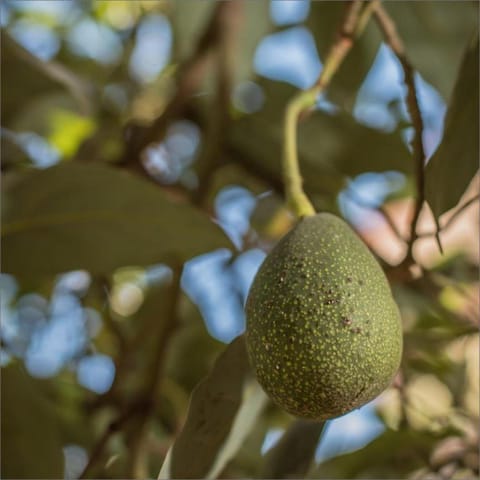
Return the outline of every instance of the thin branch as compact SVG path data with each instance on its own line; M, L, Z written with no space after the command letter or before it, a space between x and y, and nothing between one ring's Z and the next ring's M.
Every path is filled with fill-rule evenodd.
M414 70L407 56L403 42L398 33L394 22L387 12L381 4L377 4L374 9L376 21L383 33L386 42L390 47L400 62L404 72L404 81L407 87L407 96L406 101L412 124L415 132L412 144L415 167L416 179L416 187L417 193L413 216L410 229L410 234L406 256L404 260L406 264L413 264L413 245L417 237L417 226L425 198L425 177L424 172L425 156L425 152L423 144L423 132L424 126L415 85Z
M364 8L364 2L360 0L353 0L348 3L344 17L340 25L337 38L331 47L325 61L319 78L310 89L299 92L288 104L285 112L284 129L283 174L286 192L287 203L298 217L314 215L315 211L312 205L303 190L301 173L300 172L297 151L297 124L301 114L315 106L318 97L326 88L356 40L366 26L370 17L374 10L372 7Z
M442 232L450 227L466 209L468 209L471 205L480 200L480 194L478 194L473 197L460 206L452 215L448 220L442 228L441 226L440 232ZM435 231L433 232L429 232L417 235L417 238L421 238L436 237L439 232Z

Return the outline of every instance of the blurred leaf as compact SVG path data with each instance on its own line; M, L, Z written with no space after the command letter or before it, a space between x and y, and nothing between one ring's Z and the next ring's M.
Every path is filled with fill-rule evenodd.
M185 297L185 301L180 313L183 321L183 325L174 336L169 351L166 368L168 375L184 388L189 393L201 379L207 375L211 368L215 359L224 348L224 344L210 336L201 317L200 313L195 305Z
M310 467L314 457L325 423L300 419L296 419L291 425L279 441L267 454L264 467L261 478L273 478L277 479L292 478L304 478Z
M273 194L261 196L258 200L250 220L252 228L263 238L272 241L276 241L284 235L293 227L295 220L291 213L286 206L282 198L279 195Z
M229 462L234 458L256 423L258 418L268 401L268 398L260 385L253 379L245 388L242 404L235 417L232 427L228 436L217 456L214 464L206 476L207 479L216 479L221 473Z
M2 29L1 34L1 60L2 80L1 84L2 90L2 123L8 127L13 116L17 113L19 106L27 105L34 98L47 92L58 91L61 87L65 88L76 101L81 113L88 113L92 111L91 95L90 86L63 65L53 61L42 61L20 45Z
M43 94L32 100L17 111L15 116L10 123L10 128L16 133L33 132L45 138L52 147L56 149L62 158L69 158L76 153L82 142L92 134L96 128L96 121L91 117L78 114L74 101L69 95L61 91ZM105 134L105 128L106 119L104 118L102 124L102 147L106 145L108 139ZM83 158L99 158L98 152L92 152L91 156ZM118 138L118 126L115 134Z
M313 195L335 194L344 184L345 176L353 176L368 171L381 172L389 170L396 170L406 173L411 172L410 154L398 133L386 133L358 124L353 117L346 113L329 114L321 111L316 111L299 124L298 141L301 169L307 193ZM230 148L235 152L238 159L267 176L271 176L275 182L281 182L281 166L283 134L283 117L285 106L295 93L295 89L281 83L266 81L262 83L268 103L262 111L245 117L233 123L228 139Z
M6 170L11 168L29 164L29 160L28 156L21 146L14 133L5 129L0 129L0 150L2 153L2 170Z
M29 104L38 95L57 90L59 86L50 78L38 71L29 63L16 54L16 49L21 48L13 39L2 30L1 33L1 56L0 54L2 77L1 82L2 98L1 109L3 126L9 126L12 119L22 107Z
M355 43L348 55L337 71L328 90L328 97L334 102L349 110L353 107L357 92L370 69L376 56L381 40L380 33L373 25L369 25ZM330 46L337 36L339 26L343 19L347 2L316 1L311 3L311 11L306 23L312 32L322 61L326 59Z
M240 9L234 21L241 23L238 27L238 33L235 38L232 67L235 81L247 80L253 73L253 59L257 44L265 34L269 32L272 26L269 13L269 2L265 1L247 2L238 2ZM192 54L200 39L218 2L212 0L194 1L185 1L173 2L171 20L174 32L176 54L177 60L184 60Z
M214 9L216 1L212 0L205 0L201 1L189 1L171 2L171 9L169 17L172 25L174 42L175 59L178 63L192 55L199 39L209 20Z
M428 0L419 2L385 2L385 6L395 21L398 31L405 44L406 51L414 66L422 75L424 79L436 87L446 100L450 97L455 80L455 75L460 63L462 51L478 23L478 2L457 2Z
M269 2L265 1L260 1L254 2L248 1L243 3L243 11L239 19L240 24L238 38L235 39L236 43L236 48L234 54L232 55L235 60L234 67L234 77L237 82L247 80L252 75L253 69L253 60L257 45L264 35L268 33L272 27L269 11Z
M257 419L252 429L235 456L226 468L222 474L222 478L260 478L260 474L262 463L259 459L266 435L271 427L271 419L267 412L273 404L269 403L262 413Z
M11 365L1 370L2 399L1 406L1 416L2 426L1 430L2 460L1 470L2 478L63 478L64 468L64 461L61 438L57 423L57 416L54 407L42 393L35 381L22 371L18 365Z
M78 269L85 269L93 273L107 273L118 267L128 265L146 265L160 262L173 256L183 260L202 253L230 245L222 231L200 212L191 206L170 200L159 188L128 173L101 165L66 163L44 170L7 175L4 180L2 248L4 261L3 272L29 278L45 276ZM191 241L193 231L196 241Z
M393 479L404 478L415 469L428 465L429 454L436 440L435 436L429 434L407 430L396 431L388 430L382 435L360 450L335 457L320 464L308 478L323 478L328 479L332 478L365 479Z
M479 40L478 34L469 44L461 66L446 116L444 135L441 143L427 165L425 174L426 178L425 192L427 200L437 218L443 213L456 205L471 181L478 168L479 148L478 144L479 138Z
M57 90L58 91L47 92L18 107L17 111L9 126L14 132L34 132L44 137L50 136L52 129L52 117L56 112L61 111L69 112L74 115L75 107L74 101L64 92Z
M197 386L192 394L188 415L184 428L177 438L171 450L170 478L202 478L210 471L221 448L228 436L238 411L241 407L244 382L249 372L249 367L245 345L243 337L237 337L225 350L217 360L210 374Z
M94 131L95 123L92 119L82 116L76 114L67 110L56 110L50 115L51 133L48 139L52 146L59 151L63 158L69 158L76 152L79 145L84 140Z

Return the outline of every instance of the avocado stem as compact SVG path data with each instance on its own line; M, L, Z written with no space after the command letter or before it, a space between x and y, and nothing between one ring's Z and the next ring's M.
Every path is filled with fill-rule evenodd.
M297 126L300 116L315 106L318 97L326 88L355 41L361 35L380 0L374 0L366 3L360 0L353 0L349 4L343 20L340 26L338 38L330 48L319 78L311 88L297 93L287 105L285 112L284 123L283 175L287 204L293 211L297 217L311 216L316 214L314 207L303 190L303 180L300 172L297 149Z

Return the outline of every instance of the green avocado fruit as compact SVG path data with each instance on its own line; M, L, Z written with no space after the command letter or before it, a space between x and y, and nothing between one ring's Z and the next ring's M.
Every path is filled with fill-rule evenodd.
M266 258L256 274L246 302L246 341L250 361L259 382L272 400L288 412L300 417L323 420L343 415L375 398L390 384L400 364L402 352L402 331L400 315L384 273L374 257L365 245L342 219L327 213L320 213L313 216L305 217L280 241Z

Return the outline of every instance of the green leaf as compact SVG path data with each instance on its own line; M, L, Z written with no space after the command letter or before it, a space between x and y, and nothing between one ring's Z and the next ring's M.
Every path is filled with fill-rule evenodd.
M342 478L355 479L359 478L378 479L392 479L405 478L417 468L428 465L429 454L436 438L429 434L407 430L399 431L387 430L385 433L363 448L354 452L338 456L319 465L308 478Z
M197 44L213 12L216 3L214 0L192 1L188 1L175 2L171 4L172 8L169 14L169 18L173 29L175 60L182 61L192 55Z
M404 42L407 53L414 66L428 82L438 89L442 96L446 99L450 97L455 80L455 73L459 67L462 51L478 24L478 2L431 1L393 2L385 2L385 7L391 15Z
M2 53L1 58L2 82L2 124L9 127L12 120L17 114L21 110L37 97L46 93L51 93L66 90L76 101L77 106L83 114L91 112L93 108L91 97L91 86L62 64L52 61L42 61L20 45L8 34L2 29L1 34Z
M312 196L338 193L344 184L346 177L351 177L367 171L379 172L393 170L410 173L412 166L410 155L398 132L394 133L386 133L358 124L352 116L346 113L329 114L321 111L315 111L298 126L298 148L300 159L300 166L307 193ZM262 111L242 118L232 124L228 138L230 149L238 160L257 170L265 176L269 176L277 183L282 183L281 166L283 135L283 117L285 106L295 93L295 89L281 83L265 81L263 85L268 103Z
M57 417L54 406L42 393L36 382L25 373L19 365L11 365L1 370L2 399L1 406L1 441L2 447L1 470L2 478L63 478L64 466L61 437L57 423Z
M204 378L210 370L216 358L224 348L224 344L210 336L205 327L205 323L202 318L200 313L195 305L186 297L181 299L184 301L180 309L180 313L182 320L182 327L178 329L171 342L167 359L166 367L167 375L184 388L186 392L191 392L198 382Z
M374 25L369 25L355 43L333 78L328 91L328 97L338 104L350 111L353 106L358 90L370 69L377 54L381 39L380 34ZM345 15L345 2L316 1L311 3L311 11L306 23L312 32L322 61L324 61L337 34L339 26Z
M92 164L65 163L48 169L24 172L5 176L4 182L2 246L4 272L27 278L37 278L76 269L85 269L93 273L107 273L121 266L130 265L142 266L165 261L173 257L183 260L214 249L231 246L227 237L210 219L192 206L172 200L159 188L126 172L107 166Z
M277 479L292 478L303 478L308 471L314 457L325 423L300 419L296 419L291 425L279 441L267 454L264 467L261 478L273 478Z
M233 52L232 56L234 60L231 65L235 82L249 79L253 72L253 57L258 43L264 35L270 31L272 27L269 14L269 2L263 0L251 2L238 2L229 14L235 15L233 22L240 24L235 26ZM219 2L211 0L185 0L178 2L174 2L170 18L174 31L176 58L181 61L186 59L192 54L214 11ZM207 88L211 86L207 83Z
M479 40L478 32L474 39L470 41L461 66L446 116L444 134L441 143L427 165L425 175L426 179L425 192L426 198L436 218L457 204L478 169L479 147L478 148L479 136Z
M255 425L259 416L268 402L268 398L260 385L254 380L252 380L245 386L242 404L235 417L230 433L221 448L212 467L205 478L212 480L218 478L221 473L227 465L235 456Z
M187 419L183 429L177 438L172 448L170 462L170 471L164 478L204 478L213 466L221 448L228 437L238 411L241 407L245 381L250 371L243 336L237 338L231 343L217 360L211 372L195 389L192 394Z
M252 2L243 2L243 7L244 11L239 19L242 23L239 27L238 36L235 40L236 49L234 55L234 74L236 82L244 81L250 78L253 73L253 62L254 56L257 46L260 41L272 28L269 11L269 1L260 1Z

